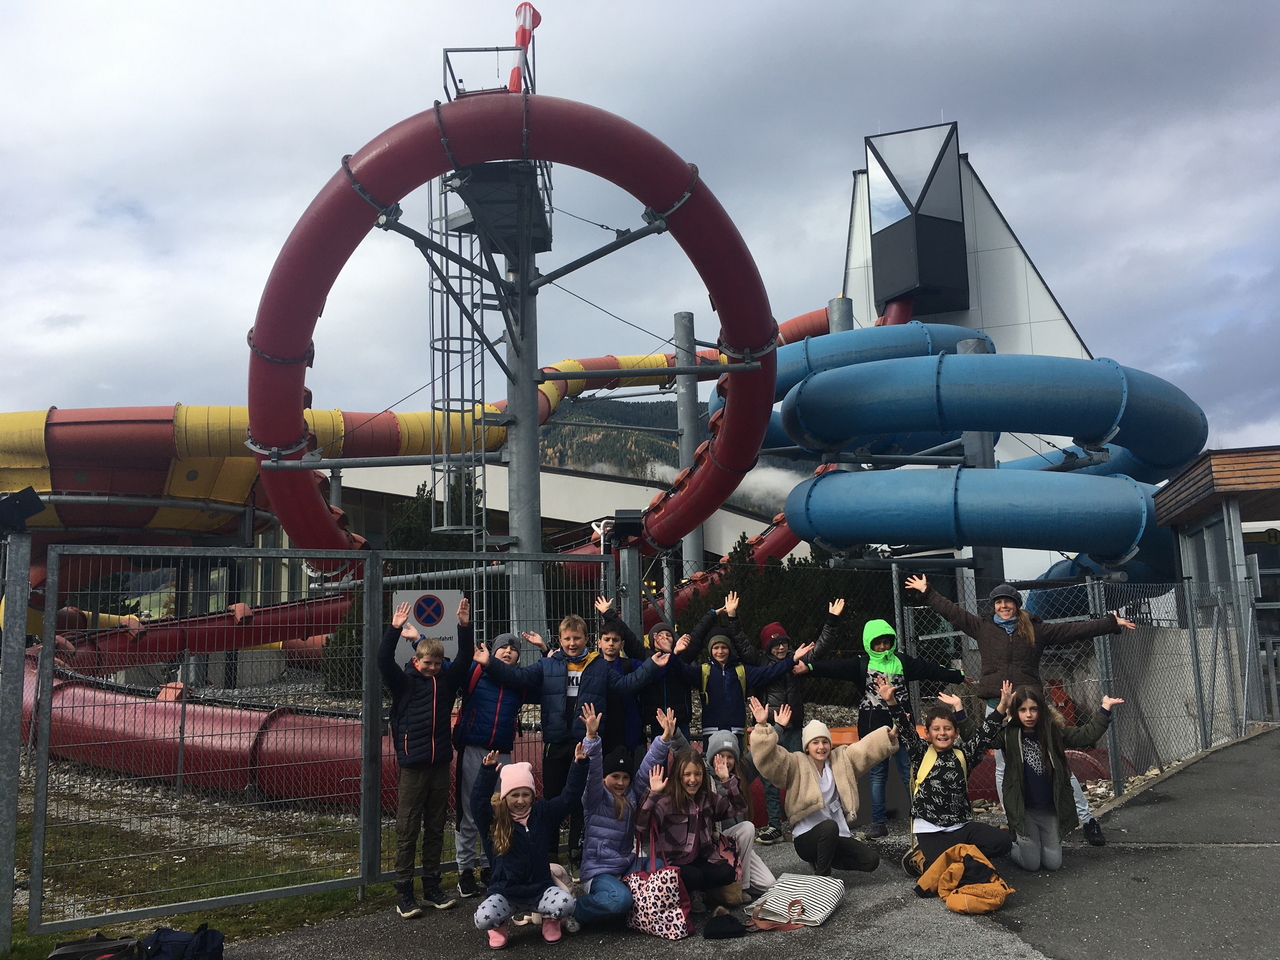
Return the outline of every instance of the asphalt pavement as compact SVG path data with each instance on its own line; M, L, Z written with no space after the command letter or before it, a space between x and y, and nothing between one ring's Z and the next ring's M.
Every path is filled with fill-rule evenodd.
M761 933L735 940L707 941L699 935L673 943L626 930L584 930L549 948L534 927L515 928L507 953L532 957L553 954L571 960L768 956L777 960L822 957L826 960L971 960L1038 958L1057 960L1121 958L1273 958L1280 955L1272 917L1280 897L1280 731L1270 728L1246 740L1208 753L1111 804L1100 817L1110 843L1101 849L1085 845L1078 831L1067 839L1064 866L1059 872L1025 873L1005 859L995 866L1016 889L1002 910L988 916L954 915L938 898L919 898L897 862L907 843L901 827L879 844L883 862L873 874L837 873L848 886L844 904L821 928ZM448 911L430 911L418 920L402 920L393 911L308 927L273 937L227 945L227 960L265 960L306 957L310 960L386 960L390 957L481 956L491 952L470 919L477 899ZM789 843L759 849L775 873L807 871Z

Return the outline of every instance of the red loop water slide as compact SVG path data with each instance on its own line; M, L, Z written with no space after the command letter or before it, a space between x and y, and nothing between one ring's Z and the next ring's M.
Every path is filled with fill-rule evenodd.
M677 482L659 508L645 511L645 538L656 547L671 547L719 507L754 463L771 411L776 362L772 349L776 329L758 270L736 227L691 166L646 131L608 112L573 101L499 91L466 96L410 118L385 131L350 158L350 172L381 205L396 203L416 187L457 167L496 160L533 159L568 165L606 178L660 214L705 283L722 323L721 340L730 356L750 355L762 362L759 370L727 375L724 390L726 402L719 429L697 466ZM339 169L311 203L283 246L264 290L252 336L248 400L251 437L260 450L280 449L289 458L301 458L306 430L303 414L306 363L312 336L327 294L342 268L379 215L354 189L345 171ZM356 543L336 522L312 479L304 472L278 471L261 477L277 516L295 544L305 549L348 549Z

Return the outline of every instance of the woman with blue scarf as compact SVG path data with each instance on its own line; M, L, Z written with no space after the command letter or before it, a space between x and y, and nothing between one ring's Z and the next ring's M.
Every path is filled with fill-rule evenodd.
M956 629L966 634L976 642L981 658L981 670L976 692L978 696L988 699L988 713L999 698L1003 682L1041 688L1040 661L1045 648L1108 634L1119 634L1122 629L1135 629L1135 624L1114 611L1103 617L1082 621L1047 623L1023 610L1020 593L1008 584L1001 584L991 591L989 598L993 605L993 615L985 618L963 609L931 588L924 576L907 577L906 587L921 593L926 604L942 616ZM1071 780L1078 813L1086 839L1094 846L1106 845L1101 827L1093 817L1078 781L1073 775ZM1003 803L1004 755L997 750L996 787Z

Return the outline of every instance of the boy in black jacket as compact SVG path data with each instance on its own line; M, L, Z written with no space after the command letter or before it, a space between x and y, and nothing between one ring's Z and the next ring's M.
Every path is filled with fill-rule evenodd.
M892 726L893 720L888 707L877 693L877 684L884 678L893 684L898 702L914 721L915 714L908 696L908 684L914 681L927 680L959 684L965 680L963 672L897 652L897 638L893 628L886 620L874 619L865 624L862 638L865 653L846 658L812 662L795 671L820 677L849 681L856 686L858 702L858 732L860 740L876 729ZM870 770L868 777L873 821L864 834L870 840L888 835L885 793L890 761L895 761L903 785L909 789L910 761L906 743L903 739L895 756L879 763Z
M393 739L400 768L397 805L395 866L398 914L408 919L423 912L413 893L414 861L418 835L422 830L423 894L425 901L438 909L449 909L458 901L440 889L440 863L449 796L452 788L451 763L453 756L451 725L453 705L475 655L471 630L460 630L458 658L447 665L441 642L432 638L423 639L409 620L410 604L402 603L397 608L379 646L377 660L381 676L392 694L391 721ZM400 636L415 644L415 655L401 670L395 660L395 649ZM464 597L458 606L457 617L460 627L470 626L470 602Z

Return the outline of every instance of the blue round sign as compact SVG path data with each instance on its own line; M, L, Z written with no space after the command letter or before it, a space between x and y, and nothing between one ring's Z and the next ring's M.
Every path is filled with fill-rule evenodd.
M414 615L416 620L425 627L432 627L440 623L444 617L444 605L440 598L434 595L422 595L416 602L414 608Z

